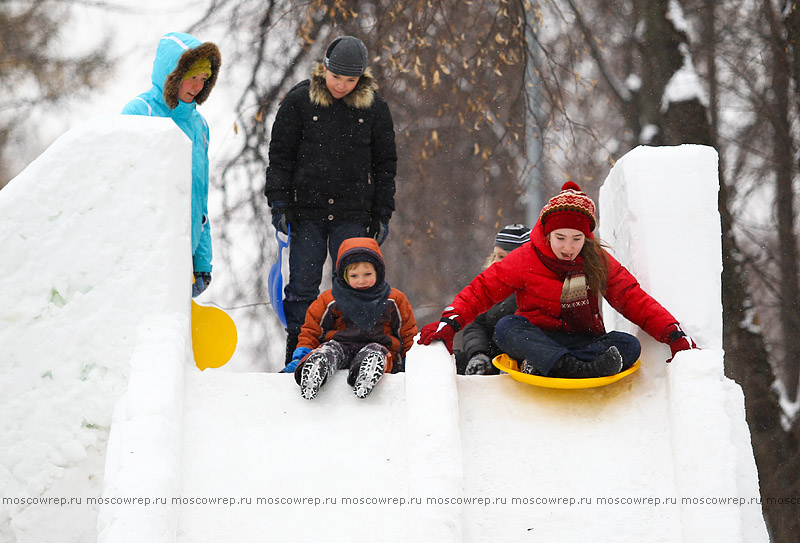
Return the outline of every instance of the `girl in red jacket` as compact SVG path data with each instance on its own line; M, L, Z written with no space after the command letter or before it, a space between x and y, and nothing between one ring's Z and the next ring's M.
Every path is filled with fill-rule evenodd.
M411 304L403 293L385 281L385 264L377 242L374 238L349 238L340 245L332 288L321 294L309 307L291 362L283 372L293 371L304 398L312 399L337 369L349 369L347 381L359 398L367 397L384 373L399 369L404 355L412 346L417 327Z
M555 377L583 378L613 375L633 365L639 356L642 347L634 336L618 331L606 332L600 312L599 295L603 296L618 312L659 341L669 345L673 353L697 346L682 330L676 318L643 290L632 274L610 255L592 233L596 225L594 203L574 182L567 182L560 193L548 201L531 233L530 241L476 277L443 312L441 321L423 326L419 343L427 345L436 340L443 340L451 353L454 334L493 305L512 294L516 294L517 312L497 322L494 340L503 351L518 361L522 372Z

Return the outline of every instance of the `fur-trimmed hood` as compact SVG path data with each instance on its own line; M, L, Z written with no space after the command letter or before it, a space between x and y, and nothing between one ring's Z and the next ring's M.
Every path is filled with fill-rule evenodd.
M195 61L204 57L210 59L212 72L204 87L194 100L198 105L203 103L208 97L216 82L221 64L221 55L219 49L214 43L208 42L203 43L193 36L183 33L168 33L163 36L159 42L153 67L152 78L153 85L162 90L163 100L169 109L175 109L178 105L178 91L183 78L186 73Z
M341 99L345 103L350 106L359 109L366 109L372 106L375 99L375 93L377 89L377 84L372 75L370 68L366 68L353 91ZM328 107L334 103L335 99L328 89L325 83L325 69L323 63L319 62L315 66L310 79L309 96L312 103L324 107Z

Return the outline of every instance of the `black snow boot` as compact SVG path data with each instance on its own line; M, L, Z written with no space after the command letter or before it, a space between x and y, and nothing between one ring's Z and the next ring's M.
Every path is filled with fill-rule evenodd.
M495 375L499 374L499 370L492 363L492 361L488 354L482 353L477 353L467 363L464 372L465 375Z
M333 372L327 356L322 352L317 351L308 356L300 368L300 382L301 394L303 398L310 400L315 398L321 387L327 380L328 376Z
M539 376L543 375L534 364L525 359L519 366L520 371L527 374L534 375L539 375Z
M620 372L622 367L622 357L617 348L613 346L593 360L588 362L580 360L571 355L565 355L558 360L548 374L549 377L575 378L582 378L601 377L614 375Z
M374 387L383 375L386 363L386 356L382 351L369 349L360 352L353 362L358 364L358 372L353 385L355 395L359 398L366 398L372 391Z
M336 340L331 340L312 351L298 367L295 371L294 376L301 389L301 395L306 399L310 400L315 398L320 389L341 365L345 355L341 346Z

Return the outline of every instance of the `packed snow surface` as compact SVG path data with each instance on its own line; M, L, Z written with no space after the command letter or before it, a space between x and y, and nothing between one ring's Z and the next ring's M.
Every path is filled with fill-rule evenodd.
M608 309L606 326L636 333L643 342L642 370L606 388L572 391L535 388L503 376L455 376L452 359L441 344L412 348L405 373L385 376L368 399L358 400L338 373L313 402L302 399L291 375L196 369L190 356L189 231L190 143L169 120L114 116L91 120L65 134L0 193L0 299L0 489L0 541L13 543L275 541L600 542L767 542L741 389L722 373L717 154L706 147L637 148L617 162L600 193L601 236L650 293L676 315L703 350L681 353L668 365L669 350ZM272 337L239 340L284 343L282 333Z

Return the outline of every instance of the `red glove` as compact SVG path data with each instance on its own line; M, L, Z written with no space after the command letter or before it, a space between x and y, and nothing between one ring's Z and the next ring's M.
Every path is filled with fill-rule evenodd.
M674 357L678 352L698 348L692 338L683 332L678 324L672 324L668 329L668 343L671 350L672 356L667 362L671 362Z
M453 342L454 336L460 327L457 321L443 318L441 321L428 324L421 329L418 344L429 345L432 341L439 340L443 341L450 354L453 354Z

